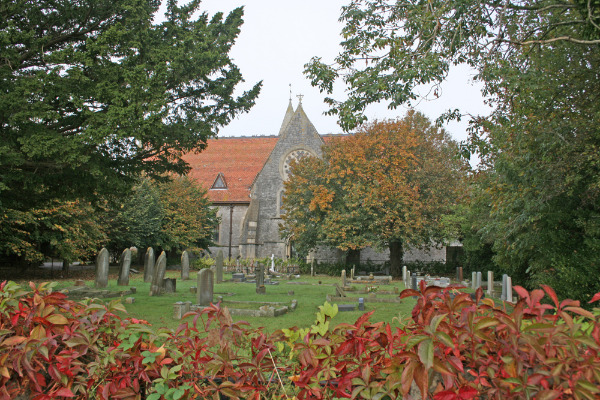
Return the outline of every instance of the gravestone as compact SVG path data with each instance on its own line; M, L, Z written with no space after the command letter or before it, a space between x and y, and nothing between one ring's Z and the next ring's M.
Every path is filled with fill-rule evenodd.
M190 264L189 255L187 251L184 251L181 256L181 280L188 280L189 278L189 274Z
M506 301L507 299L507 282L508 276L507 274L503 274L502 279L502 285L501 300Z
M472 272L471 288L474 290L477 288L477 274L476 272Z
M259 294L264 294L266 293L266 289L264 285L264 265L259 263L258 265L258 269L256 273L256 293Z
M417 276L416 273L413 273L411 277L411 288L415 290L418 290L417 280Z
M198 305L203 306L208 306L213 301L214 289L214 278L213 271L207 268L200 271L197 275L197 301Z
M165 275L166 269L166 254L163 250L156 262L154 274L151 285L150 290L150 296L157 296L161 294L163 287L163 280Z
M513 301L512 288L512 278L509 276L507 276L507 282L506 297L508 298L505 300L512 303Z
M232 276L232 281L235 282L239 283L240 282L244 282L245 280L245 275L242 273L233 273Z
M339 312L354 311L355 309L355 305L353 304L338 304L338 310Z
M351 280L354 280L355 278L355 266L353 266L351 270Z
M408 270L406 265L405 264L402 268L402 276L403 282L407 283L406 282L407 278L407 272Z
M313 258L311 262L311 276L313 277L315 276L315 272L316 260Z
M365 310L364 303L364 297L363 299L362 297L358 299L358 307L360 311L364 311Z
M216 265L215 269L216 275L216 283L222 283L223 281L223 270L224 258L223 253L220 249L219 251L216 258Z
M118 286L124 286L129 285L129 277L131 262L131 249L125 249L121 256L121 265L119 277L117 283Z
M488 271L488 275L487 280L488 280L487 289L487 293L489 297L492 297L494 292L494 288L493 271Z
M144 282L152 282L153 277L154 275L155 259L155 255L154 251L152 247L149 247L146 252L144 262Z
M476 285L476 289L481 288L482 286L482 272L477 272L476 278L477 280Z
M164 289L165 293L175 293L176 291L176 279L174 278L165 278L164 277L162 286Z
M106 248L102 248L99 253L96 259L96 271L95 288L106 288L108 284L109 260L109 253Z
M347 285L346 271L345 269L341 271L341 273L342 287L346 287Z

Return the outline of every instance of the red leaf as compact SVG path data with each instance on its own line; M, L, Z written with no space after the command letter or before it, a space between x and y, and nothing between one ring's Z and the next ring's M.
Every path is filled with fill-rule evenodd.
M62 388L55 392L55 396L70 397L75 397L75 396L72 391L68 388Z
M559 306L559 303L558 298L554 290L549 286L545 285L541 285L542 288L546 293L552 300L554 303L556 308L560 307ZM598 292L597 296L600 295ZM598 297L600 300L600 296Z
M513 290L522 298L528 299L529 298L529 294L527 290L524 288L520 286L513 286Z
M475 398L478 394L478 392L475 388L467 386L464 386L459 389L459 398L463 400L467 400Z
M600 300L600 292L598 292L598 294L597 292L589 302L590 303L592 303Z
M459 399L459 398L455 392L451 390L445 390L434 395L434 400L454 400Z

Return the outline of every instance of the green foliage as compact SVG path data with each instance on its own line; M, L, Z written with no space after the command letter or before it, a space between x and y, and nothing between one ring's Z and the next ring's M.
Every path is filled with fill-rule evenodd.
M177 177L165 182L158 182L147 179L142 179L139 184L133 187L132 192L116 210L109 211L111 222L110 234L112 251L117 252L124 248L134 246L138 248L157 247L168 251L177 250L182 251L186 249L197 250L206 249L212 242L212 232L219 222L216 214L216 210L211 208L206 194L206 190L187 177Z
M587 282L591 272L600 262L600 173L600 80L597 72L600 68L600 9L597 2L575 2L547 1L497 2L465 0L417 2L407 0L354 0L342 9L341 20L345 23L343 49L332 66L316 59L307 66L306 73L322 90L330 91L336 78L345 79L350 95L346 101L325 100L331 105L330 113L339 113L341 124L348 130L364 119L362 114L368 104L384 100L392 107L417 99L419 85L428 85L435 96L436 87L446 76L451 65L467 64L476 70L475 79L481 82L492 112L488 117L473 116L470 121L470 141L463 146L463 154L479 153L480 172L473 176L470 212L466 215L464 235L468 262L473 265L494 263L496 268L511 275L531 289L542 283L553 284L561 296L574 296L583 302L600 289L600 280L594 279L582 289L577 282ZM460 110L452 110L443 118L461 118Z
M209 268L215 265L215 259L211 258L207 256L203 256L205 257L201 257L194 259L189 266L196 270L200 270L205 268Z
M241 28L243 11L240 7L225 16L220 12L211 17L200 10L200 1L196 0L179 7L176 1L167 1L166 21L156 24L152 23L161 3L155 0L135 0L35 1L2 1L0 8L0 42L3 48L0 65L0 214L3 220L0 242L8 241L11 233L17 233L18 239L0 249L3 254L16 254L31 259L38 257L30 251L33 242L30 222L34 211L46 208L55 201L61 203L78 199L101 201L121 197L142 174L151 177L164 177L167 172L185 173L188 167L181 157L186 152L203 150L207 140L236 116L249 110L258 94L261 83L235 97L233 92L242 80L241 72L229 57L229 52Z

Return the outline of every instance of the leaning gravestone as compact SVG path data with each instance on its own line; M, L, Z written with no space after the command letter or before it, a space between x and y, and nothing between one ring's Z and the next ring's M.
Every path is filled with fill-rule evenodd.
M108 284L109 260L109 254L107 248L102 248L98 255L96 259L96 271L95 288L106 288Z
M167 260L166 253L163 251L160 255L156 263L155 268L154 274L151 285L150 292L149 296L157 296L161 294L163 286L163 280L165 275L166 269L166 262Z
M189 270L190 266L189 255L187 251L184 251L181 256L181 279L184 280L188 280L189 278Z
M129 285L129 277L131 262L131 249L125 249L122 254L121 259L121 263L120 274L117 283L118 286L124 286Z
M155 256L154 251L152 247L149 247L146 252L144 262L144 282L152 282L153 276L154 276L155 260Z
M216 283L222 283L223 281L223 262L224 264L223 256L223 252L220 250L217 255L216 262L216 266L215 270L216 274Z
M214 290L214 284L213 271L207 268L204 268L198 272L197 277L197 301L198 305L203 306L209 306L213 300Z

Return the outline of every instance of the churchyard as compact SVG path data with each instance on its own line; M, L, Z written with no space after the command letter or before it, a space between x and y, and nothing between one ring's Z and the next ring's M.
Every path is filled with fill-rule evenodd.
M297 307L277 317L264 317L248 315L231 315L235 321L245 320L254 327L264 327L268 331L295 326L308 327L314 322L318 307L324 304L328 297L336 296L336 286L342 282L340 277L316 276L303 275L289 279L279 279L277 285L265 285L265 294L256 293L256 284L252 282L233 282L232 277L233 273L224 273L222 283L214 283L213 302L222 301L222 305L231 309L257 310L266 303L280 303L289 307L295 299ZM127 310L129 316L146 320L156 327L176 328L182 321L174 318L174 310L176 302L190 302L197 305L198 271L191 271L189 280L181 280L181 270L167 270L163 278L176 280L176 292L150 296L152 283L144 281L143 272L131 274L127 288L118 284L119 268L111 265L106 287L96 292L88 292L90 296L100 297L103 292L107 295L104 300L120 299ZM407 318L415 304L411 298L391 303L375 303L367 298L374 295L381 299L397 299L404 286L403 281L393 281L390 285L386 285L385 291L366 293L365 288L375 286L362 284L348 285L347 292L350 298L334 302L340 304L353 304L355 309L347 312L339 312L334 318L331 324L344 323L353 323L365 312L374 311L371 321L394 322L396 317ZM76 286L78 280L63 280L56 283L55 290L65 290L70 294L69 298L80 298L81 286ZM366 300L364 311L359 310L357 298L363 295ZM93 280L82 281L87 289L95 290ZM131 293L130 287L135 288L135 293Z

